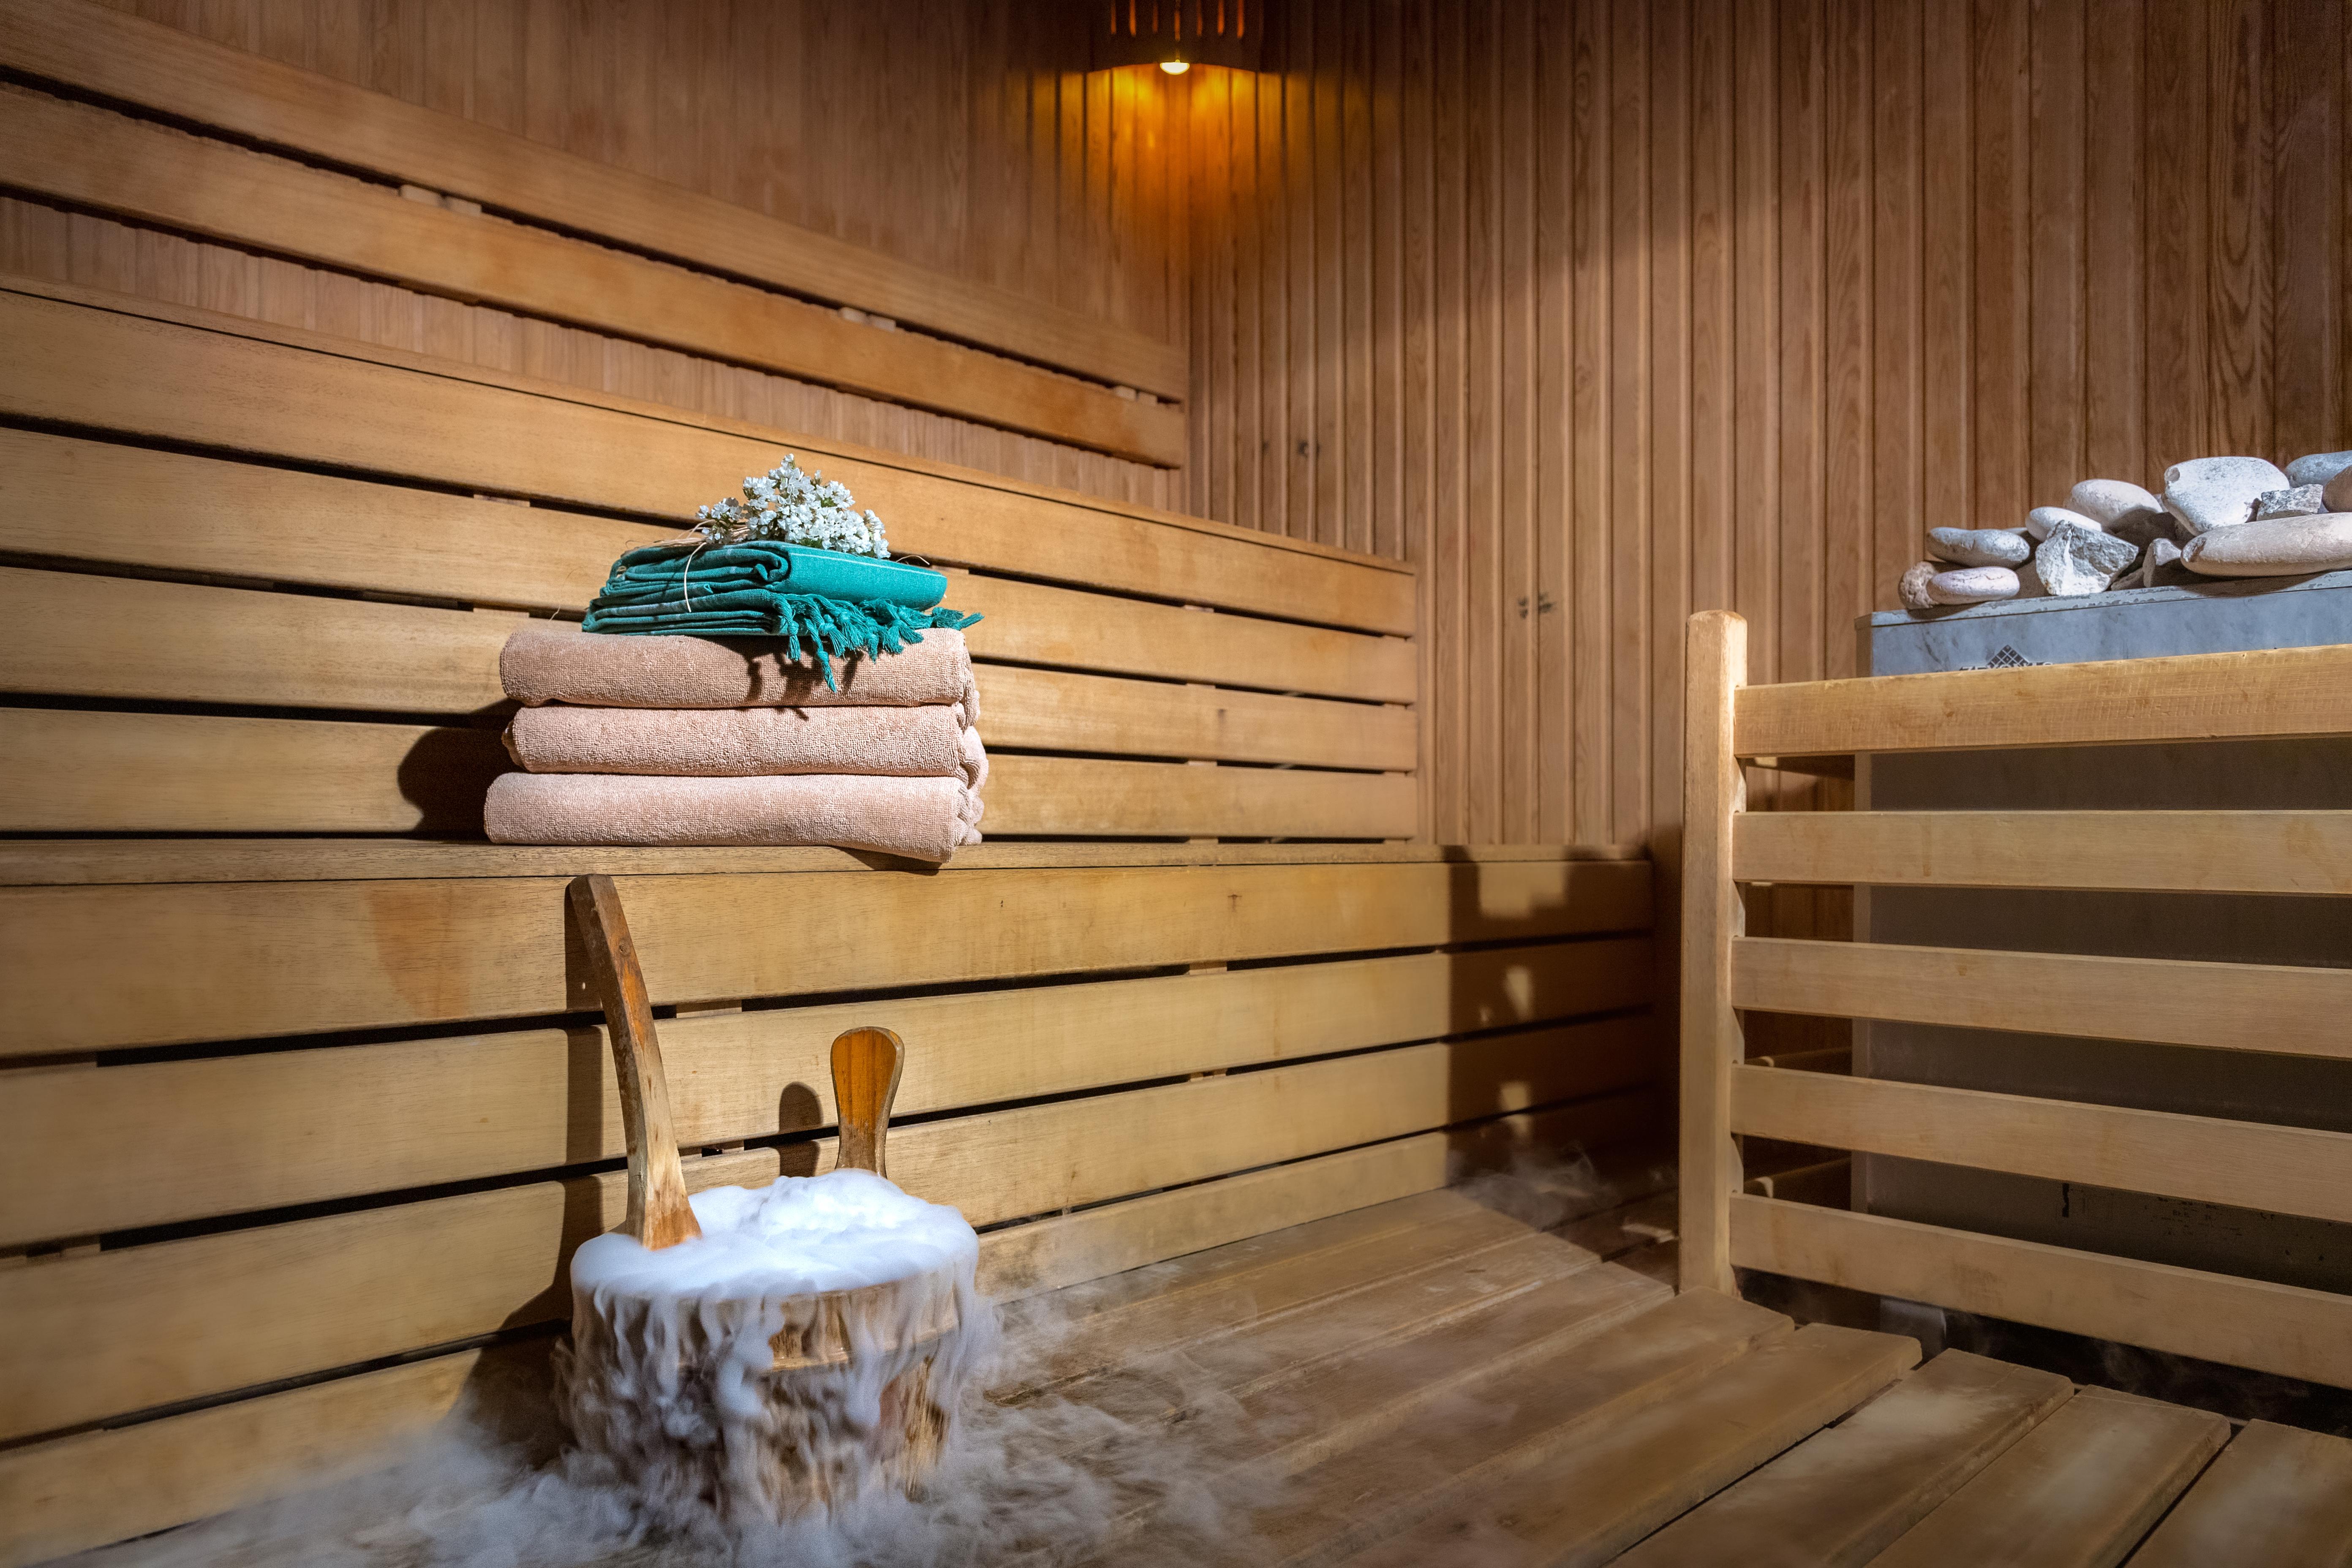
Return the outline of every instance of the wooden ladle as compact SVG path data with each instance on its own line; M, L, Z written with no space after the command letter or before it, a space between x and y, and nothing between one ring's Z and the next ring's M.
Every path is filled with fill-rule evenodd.
M582 934L593 986L604 1010L617 1073L627 1147L627 1209L622 1230L650 1249L663 1249L702 1235L688 1199L662 1058L645 981L616 887L608 876L594 873L572 881L567 899Z

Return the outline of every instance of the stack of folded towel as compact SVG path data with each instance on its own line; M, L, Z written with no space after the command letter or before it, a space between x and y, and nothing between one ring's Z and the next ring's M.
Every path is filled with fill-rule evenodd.
M516 632L500 654L504 690L521 705L507 734L508 749L524 772L498 777L485 804L486 830L496 843L583 845L834 845L939 862L976 841L988 762L975 728L979 705L961 626L973 618L934 608L945 584L938 573L765 542L688 552L668 548L624 555L583 631L541 625Z

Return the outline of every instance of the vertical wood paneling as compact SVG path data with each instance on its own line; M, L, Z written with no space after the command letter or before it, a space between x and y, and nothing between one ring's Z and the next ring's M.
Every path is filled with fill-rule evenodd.
M2010 521L2088 476L2153 481L2182 457L2238 450L2282 458L2352 443L2352 174L2347 174L2347 11L2341 0L1569 0L1551 7L1485 0L1334 8L1329 0L1275 0L1273 46L1255 90L1290 110L1208 122L1255 143L1232 161L1285 176L1257 192L1258 253L1235 246L1235 312L1287 326L1286 356L1261 359L1254 415L1237 396L1211 408L1199 448L1291 453L1288 483L1212 516L1402 553L1423 564L1425 818L1439 839L1633 839L1672 852L1683 616L1723 605L1749 617L1756 680L1843 674L1855 668L1854 617L1885 606L1927 526ZM1843 906L1791 889L1759 905L1777 921L1831 925ZM1836 800L1843 790L1759 773L1756 805ZM1196 353L1196 413L1220 371Z

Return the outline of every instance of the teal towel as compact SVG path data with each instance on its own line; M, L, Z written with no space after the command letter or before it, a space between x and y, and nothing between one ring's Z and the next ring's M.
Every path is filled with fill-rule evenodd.
M962 629L982 618L938 606L947 583L942 574L866 557L766 542L723 546L656 545L627 552L615 563L604 591L592 603L583 629L600 634L780 637L793 662L822 652L828 688L835 687L834 662L858 652L870 658L898 652L933 627Z
M625 553L615 563L605 588L605 596L662 589L698 600L707 584L712 591L762 585L796 595L867 604L882 603L925 610L939 605L946 591L946 577L938 572L865 556L763 541L703 547L676 544L644 547Z

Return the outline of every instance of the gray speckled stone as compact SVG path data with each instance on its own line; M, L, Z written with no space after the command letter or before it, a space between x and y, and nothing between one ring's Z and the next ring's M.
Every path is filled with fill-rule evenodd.
M2273 465L2259 458L2231 456L2200 458L2174 465L2167 469L2164 506L2192 536L2220 527L2242 524L2252 519L2254 501L2264 491L2290 488L2287 477Z
M2015 598L2019 590L2018 574L2006 567L1990 566L1958 569L1937 574L1927 584L1929 595L1937 605L1962 605Z
M2065 507L2046 506L2032 509L2028 515L2025 531L2037 541L2046 540L2054 529L2062 524L2074 526L2094 532L2104 531L2104 525L2094 518Z
M1936 558L1964 566L2017 566L2030 558L2032 545L2018 531L2004 530L1969 530L1941 527L1927 531L1931 552Z
M2352 469L2352 449L2332 452L2310 454L2295 458L2286 466L2284 472L2291 485L2326 484L2339 474Z
M2035 570L2051 595L2063 597L2087 596L2104 592L2139 559L2139 548L2119 538L2096 530L2062 522L2035 551Z
M2295 485L2286 489L2267 491L2257 498L2253 521L2284 517L2316 515L2325 510L2322 499L2325 487L2320 482Z

